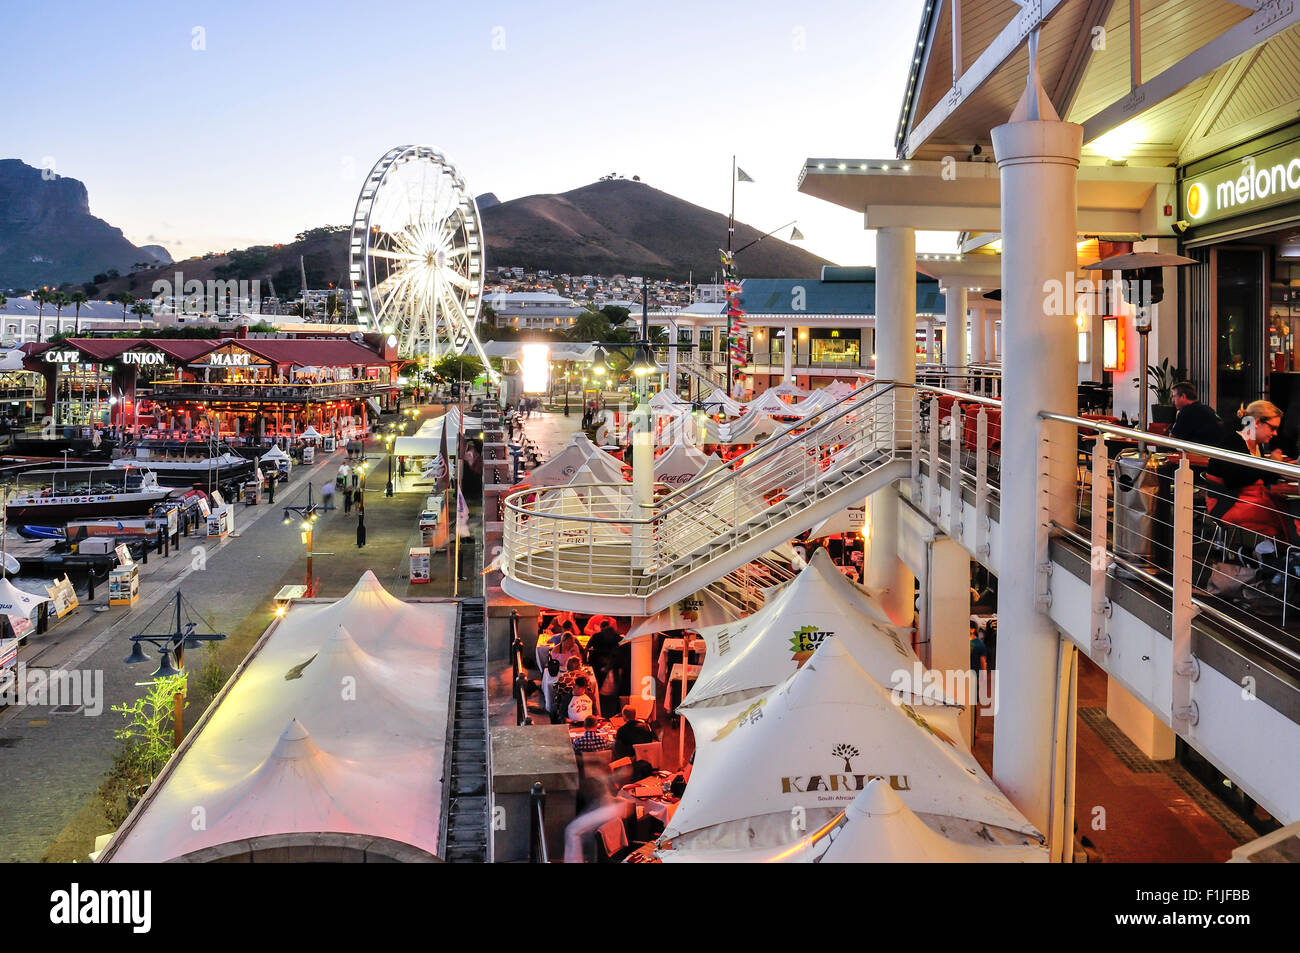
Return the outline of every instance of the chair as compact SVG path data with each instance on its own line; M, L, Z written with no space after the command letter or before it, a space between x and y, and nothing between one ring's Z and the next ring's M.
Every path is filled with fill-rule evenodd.
M580 783L589 776L600 777L608 777L612 760L612 752L609 748L601 751L576 752L579 778Z
M662 742L656 741L634 745L634 759L647 761L657 770L662 768Z

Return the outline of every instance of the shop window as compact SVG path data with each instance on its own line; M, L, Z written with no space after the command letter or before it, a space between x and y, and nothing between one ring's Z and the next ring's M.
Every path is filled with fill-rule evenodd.
M860 360L860 347L859 332L839 329L814 329L811 344L811 359L813 363L820 364L829 363L858 365Z

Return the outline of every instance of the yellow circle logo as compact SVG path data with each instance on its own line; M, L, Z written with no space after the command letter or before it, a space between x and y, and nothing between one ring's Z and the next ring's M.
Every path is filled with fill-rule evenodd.
M1199 218L1208 210L1208 198L1207 191L1204 185L1198 182L1191 185L1188 189L1186 197L1186 210L1191 218Z

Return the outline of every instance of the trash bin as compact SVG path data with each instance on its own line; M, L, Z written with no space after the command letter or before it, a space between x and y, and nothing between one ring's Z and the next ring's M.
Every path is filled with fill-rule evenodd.
M1154 535L1159 479L1155 465L1150 455L1133 450L1124 450L1114 460L1114 550L1120 557L1136 562L1148 561L1152 553L1152 540Z

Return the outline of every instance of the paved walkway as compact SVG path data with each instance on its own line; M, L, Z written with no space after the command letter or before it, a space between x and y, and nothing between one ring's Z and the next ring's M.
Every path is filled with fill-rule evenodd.
M308 479L316 485L333 476L344 455L338 452L309 467L295 467L293 483L278 490L275 505L237 506L234 534L219 543L202 538L182 539L182 551L168 559L152 556L138 604L99 613L84 605L44 636L34 636L21 658L34 657L36 666L86 671L103 680L102 712L94 717L81 713L59 714L47 707L12 706L0 714L0 774L5 778L5 796L0 799L0 861L35 861L94 796L117 748L112 733L122 722L109 706L135 699L153 666L122 664L130 649L129 636L142 631L163 631L165 617L145 626L157 612L164 615L176 590L217 630L231 635L229 648L240 650L234 658L222 657L223 667L228 675L273 617L272 598L282 585L305 582L306 557L297 521L283 525L283 505L305 504ZM408 549L420 542L417 519L429 489L412 479L391 498L384 497L383 457L365 495L367 546L356 548L356 515L336 510L320 517L314 537L314 568L320 596L335 597L346 593L366 569L373 569L382 583L400 597L451 594L451 574L435 560L434 583L410 586ZM469 587L478 583L478 544L461 547ZM202 712L191 705L185 716L190 726ZM190 656L190 668L202 663L201 652ZM107 585L96 592L102 604L107 600Z

